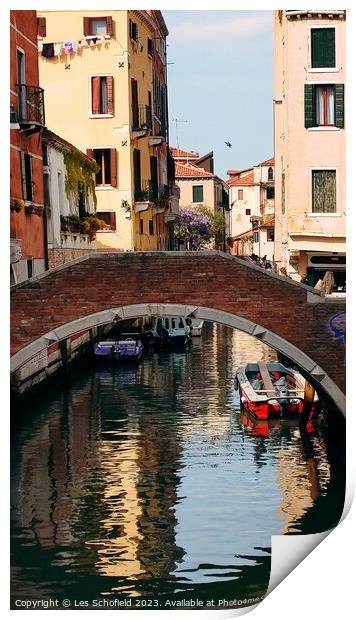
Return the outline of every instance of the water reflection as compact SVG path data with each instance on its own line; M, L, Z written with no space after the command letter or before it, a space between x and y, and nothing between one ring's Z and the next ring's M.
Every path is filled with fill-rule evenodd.
M249 360L275 360L275 353L248 335L220 326L210 325L201 341L195 341L189 351L148 353L138 368L115 367L83 370L66 389L57 390L18 411L12 451L13 592L26 598L63 595L87 598L88 587L92 596L153 596L179 599L188 594L209 599L224 596L262 596L267 587L270 567L270 535L318 531L334 524L342 510L344 468L334 451L331 456L328 439L318 426L301 435L294 422L255 423L239 410L239 400L232 383L234 369Z

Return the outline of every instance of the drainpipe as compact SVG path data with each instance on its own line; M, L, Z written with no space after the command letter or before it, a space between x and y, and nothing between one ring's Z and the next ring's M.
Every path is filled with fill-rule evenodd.
M43 215L43 221L44 243L44 250L45 268L46 272L49 268L48 249L48 242L47 219L47 205L49 206L48 176L46 173L46 176L42 171L43 189L44 204ZM48 165L47 149L47 145L42 143L42 165Z

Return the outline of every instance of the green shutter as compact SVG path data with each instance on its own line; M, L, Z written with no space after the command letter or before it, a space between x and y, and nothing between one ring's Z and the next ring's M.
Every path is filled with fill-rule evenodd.
M313 101L313 85L309 84L304 84L304 112L305 128L309 128L314 126Z
M193 186L193 202L196 203L203 203L203 186L199 185L200 186Z
M340 128L344 128L344 84L335 84L335 126Z
M311 64L312 68L328 68L335 67L335 28L315 28L311 30Z

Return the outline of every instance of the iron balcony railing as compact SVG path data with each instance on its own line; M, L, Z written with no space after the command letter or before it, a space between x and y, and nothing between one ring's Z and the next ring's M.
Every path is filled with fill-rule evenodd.
M152 130L152 111L150 107L146 105L138 105L133 112L133 130Z
M135 186L135 202L153 202L157 199L158 195L158 188L153 185L151 180L141 180L141 182Z
M41 126L45 126L44 90L38 86L33 86L25 84L17 84L18 98L18 120L19 124L36 124Z

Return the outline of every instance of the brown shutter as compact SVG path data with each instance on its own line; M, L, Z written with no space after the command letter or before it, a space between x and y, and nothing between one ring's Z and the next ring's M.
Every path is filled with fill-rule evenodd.
M84 36L89 36L90 34L90 18L88 17L84 17L83 20L83 30Z
M105 79L107 79L107 94L108 104L107 113L109 114L113 114L114 107L113 92L113 76L109 76Z
M37 20L37 32L38 36L42 37L46 37L46 18L44 17L38 17Z
M86 153L88 157L93 158L93 149L86 149Z
M91 104L92 114L100 114L101 110L100 107L100 100L101 102L100 93L100 76L96 76L91 78L91 85L92 91Z
M110 184L113 188L117 186L117 154L116 149L110 149L110 173L111 177L110 180Z
M106 17L107 34L112 36L113 34L113 23L112 16L107 16L109 17Z
M116 213L114 212L109 212L110 224L111 229L115 231L116 229Z

